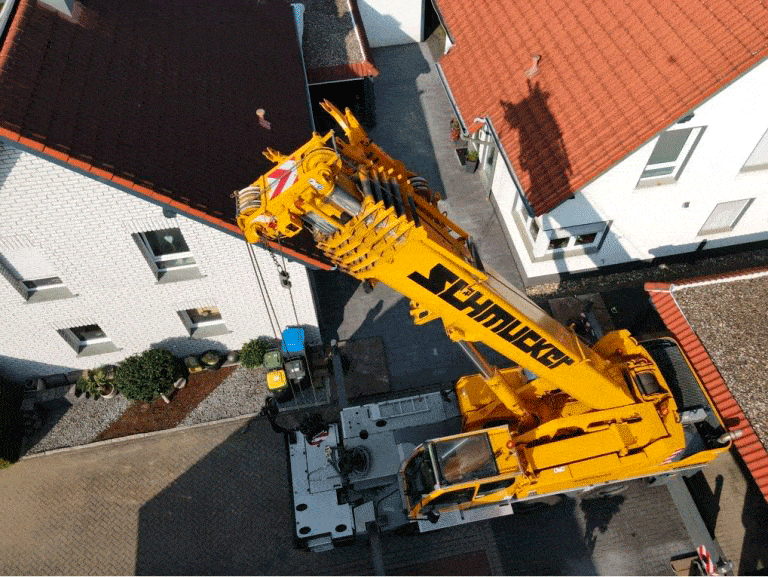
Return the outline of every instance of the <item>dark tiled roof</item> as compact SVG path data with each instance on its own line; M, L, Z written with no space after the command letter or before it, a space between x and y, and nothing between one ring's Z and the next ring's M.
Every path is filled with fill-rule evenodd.
M232 192L246 186L272 166L261 153L267 146L289 153L305 142L311 133L310 109L293 13L290 4L277 0L218 0L214 2L191 2L187 0L76 0L71 19L37 0L20 0L0 53L0 135L220 227L238 232ZM255 110L263 108L272 130L260 127Z
M645 290L650 294L653 304L667 327L682 346L718 410L726 422L738 423L733 426L743 431L743 436L734 441L734 445L766 500L768 501L768 453L753 426L764 427L765 423L751 422L743 410L765 414L757 407L740 406L731 389L737 383L727 383L710 354L714 355L723 362L722 355L738 355L737 364L750 362L741 356L746 352L739 348L752 346L741 341L738 349L732 348L727 351L721 351L719 346L710 339L699 336L686 317L692 313L679 303L673 293L676 289L699 283L718 281L734 282L751 274L768 272L765 268L726 275L709 276L676 283L646 283ZM733 324L737 318L754 319L755 312L749 304L743 311L731 309L724 316L725 322ZM755 394L760 387L759 382L765 380L763 376L745 386ZM704 299L706 306L717 306L716 302L703 293L700 297ZM761 343L764 336L758 328L754 341ZM763 372L762 362L759 362L759 371Z
M609 2L605 0L437 0L455 45L440 62L464 120L470 125L475 117L490 117L537 215L550 211L611 166L768 56L768 7L765 3L724 0L651 0L647 2ZM533 69L533 55L541 55L537 73L529 77L527 71Z
M308 80L310 84L315 83L375 76L379 74L370 55L367 37L358 9L356 0L303 0L306 10L304 17L305 22L303 44Z

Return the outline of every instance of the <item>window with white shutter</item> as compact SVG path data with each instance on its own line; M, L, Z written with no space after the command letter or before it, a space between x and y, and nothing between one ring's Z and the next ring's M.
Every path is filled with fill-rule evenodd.
M743 172L757 170L768 169L768 132L767 130L745 163L742 169Z
M717 204L697 235L702 236L732 231L738 222L754 199L745 199L743 200L731 201Z

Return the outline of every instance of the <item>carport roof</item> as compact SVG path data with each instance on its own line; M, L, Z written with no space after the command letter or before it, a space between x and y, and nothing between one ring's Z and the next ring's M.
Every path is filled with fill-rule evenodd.
M356 0L301 0L306 7L303 46L309 84L375 76L379 74L370 54L370 49L367 37L358 8Z
M764 307L765 295L768 291L768 267L742 272L669 283L646 283L645 288L665 324L681 345L724 419L739 422L731 427L741 429L744 435L733 443L764 496L768 501L768 382L765 375L764 363L766 352L764 337L768 332L768 319Z
M470 125L475 117L489 116L537 216L550 211L606 170L768 56L768 7L765 3L724 0L651 0L647 2L615 2L584 0L436 0L455 44L440 62L462 117ZM534 55L541 57L534 67Z
M231 193L246 186L272 166L261 153L268 146L288 153L303 144L311 133L311 115L293 11L289 3L276 0L226 0L204 3L181 0L75 0L71 18L37 0L18 0L0 52L0 136L223 229L239 233ZM264 108L270 131L260 125L255 111Z

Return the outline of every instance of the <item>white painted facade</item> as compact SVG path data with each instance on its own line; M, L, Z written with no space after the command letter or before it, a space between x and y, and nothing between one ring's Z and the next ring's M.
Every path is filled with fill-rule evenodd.
M370 47L379 47L404 44L421 41L423 32L424 6L425 0L358 0L358 6Z
M694 110L691 120L671 126L667 130L703 129L675 182L637 187L659 138L654 138L605 172L551 212L538 218L534 225L527 215L513 177L498 161L491 182L491 194L530 284L542 281L564 272L584 272L605 266L689 252L701 247L708 249L768 239L768 169L743 171L745 163L760 142L765 146L768 129L768 61L764 61ZM750 200L732 230L700 235L703 226L718 205L718 212L726 207L723 203ZM552 248L552 238L580 236L580 246L572 238L563 248Z
M159 343L178 355L199 353L209 349L236 350L253 337L274 336L244 240L182 215L166 218L161 206L49 160L0 142L0 255L18 259L20 254L41 254L74 297L39 302L27 302L6 265L0 277L0 372L15 380L114 363ZM160 284L134 239L137 233L178 227L199 270L198 278ZM307 327L307 340L318 341L317 318L306 267L287 262L299 324ZM91 356L79 355L58 331L96 323L119 350ZM269 253L256 247L257 260L267 280L271 297L282 327L298 324L287 290L280 286L277 269ZM228 332L200 339L192 338L178 311L200 307L217 307Z

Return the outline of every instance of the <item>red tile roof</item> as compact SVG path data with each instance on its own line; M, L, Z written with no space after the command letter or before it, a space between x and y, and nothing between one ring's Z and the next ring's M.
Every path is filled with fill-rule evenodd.
M370 60L365 60L358 62L351 62L347 64L307 69L307 77L309 84L319 83L333 81L340 81L356 79L368 77L375 77L379 75L379 71Z
M455 44L440 63L464 121L471 124L475 117L489 116L536 214L547 212L717 91L768 56L768 4L727 0L651 0L647 2L609 2L605 0L436 0ZM533 55L541 55L537 72L529 78L526 73L533 68Z
M650 294L653 304L667 327L682 346L694 369L699 376L725 422L737 423L732 427L740 429L743 433L742 437L734 441L734 445L754 479L764 497L768 502L768 452L759 439L739 404L734 398L706 349L688 322L673 295L674 288L696 283L738 277L768 270L763 268L724 275L718 275L677 282L673 285L666 283L645 283L645 290Z
M311 132L311 116L293 12L289 3L275 0L221 0L205 3L182 0L100 0L76 1L71 19L37 0L19 0L0 53L0 135L216 226L238 233L232 192L244 187L272 166L261 153L268 146L287 153L304 143ZM255 112L263 107L272 130L261 128Z

